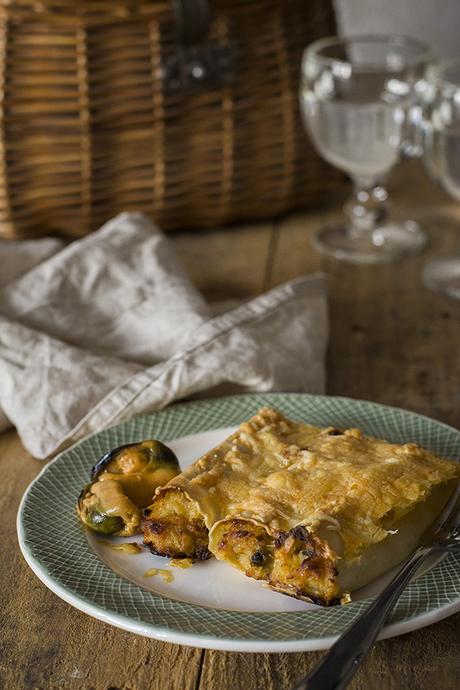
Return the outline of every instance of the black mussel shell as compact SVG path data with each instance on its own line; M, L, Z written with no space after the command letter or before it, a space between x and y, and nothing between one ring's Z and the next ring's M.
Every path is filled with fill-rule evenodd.
M160 441L147 439L152 442L153 448L143 447L139 447L142 454L150 456L149 461L155 461L159 466L166 465L171 466L176 468L179 473L180 467L177 457L171 449ZM91 471L91 480L95 481L98 477L117 456L121 452L128 448L132 448L140 445L146 441L140 441L123 445L108 451L96 462Z
M103 513L96 511L86 514L84 521L86 525L96 532L107 535L113 535L124 529L125 524L122 518L118 516L109 516Z

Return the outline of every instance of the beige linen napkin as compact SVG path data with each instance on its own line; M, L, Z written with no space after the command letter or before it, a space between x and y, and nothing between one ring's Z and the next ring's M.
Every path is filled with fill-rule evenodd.
M9 266L0 276L0 412L16 427L26 448L36 457L44 458L81 438L134 415L153 411L179 399L226 384L232 392L273 390L322 392L324 388L324 356L327 337L327 310L323 275L301 277L217 316L189 280L168 239L143 215L125 212L88 237L65 246L57 240L39 240L22 243L0 242L0 266Z

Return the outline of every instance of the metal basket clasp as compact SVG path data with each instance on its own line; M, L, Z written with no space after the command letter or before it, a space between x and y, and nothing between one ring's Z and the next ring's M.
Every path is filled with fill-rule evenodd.
M214 40L209 39L209 30L211 19L209 4L207 0L173 0L178 38L177 52L166 60L163 68L165 89L169 91L194 90L206 87L213 83L219 85L230 81L233 75L234 57L234 47L230 44L222 44Z

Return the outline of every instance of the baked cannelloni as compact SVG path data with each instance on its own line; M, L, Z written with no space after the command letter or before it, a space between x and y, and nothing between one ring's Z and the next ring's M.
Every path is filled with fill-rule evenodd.
M227 439L157 491L153 503L145 512L143 523L144 541L154 553L176 558L207 558L211 554L241 570L248 576L265 582L274 590L323 605L349 601L349 594L399 562L417 543L421 535L437 516L453 490L459 475L459 464L438 457L413 443L398 445L363 436L358 429L317 428L308 424L292 422L273 409L264 408Z

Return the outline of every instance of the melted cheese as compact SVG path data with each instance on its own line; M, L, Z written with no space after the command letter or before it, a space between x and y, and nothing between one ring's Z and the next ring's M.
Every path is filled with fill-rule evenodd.
M142 549L138 544L134 542L129 543L113 544L108 544L112 550L134 555L142 553Z
M189 558L184 558L182 559L171 559L170 564L173 568L174 567L182 569L186 569L190 568L193 564L193 560Z
M151 568L143 574L145 578L152 577L159 575L162 577L165 582L170 583L174 582L174 577L173 573L167 570L155 568Z
M143 469L137 472L133 471L130 473L117 473L106 470L99 475L98 482L104 482L110 480L119 482L122 487L125 494L136 506L142 508L148 505L151 501L156 488L165 484L177 473L175 469L164 466L152 469Z
M455 481L436 486L426 500L419 503L409 512L393 524L391 529L384 540L370 546L362 555L359 562L349 562L339 559L338 568L338 583L341 591L355 591L372 581L399 563L412 551L416 548L423 534L435 520L448 500L455 487Z
M275 589L308 599L309 581L314 588L314 597L323 603L332 600L345 585L336 580L336 569L341 570L346 583L345 566L349 569L349 580L356 582L356 568L363 568L363 555L374 545L387 540L404 516L429 497L435 487L445 485L459 476L459 464L442 459L412 443L401 445L363 436L357 428L339 431L330 427L325 429L290 421L274 410L266 408L239 427L238 431L156 492L153 504L149 509L155 511L156 502L161 505L162 519L168 520L168 498L183 493L183 511L201 515L209 534L209 550L218 558L227 560L251 576L269 580ZM272 555L270 568L248 565L256 561L255 551L261 539L260 528L269 537L265 546ZM178 532L187 531L187 517L181 517ZM167 551L168 534L163 536L163 553ZM173 543L168 555L176 556ZM281 538L282 546L275 545Z
M118 481L106 479L108 480L95 482L91 488L91 492L99 502L101 508L106 515L110 517L114 516L122 518L125 525L124 529L116 533L120 536L127 536L133 534L136 530L140 523L141 517L139 509L127 497L124 493Z

